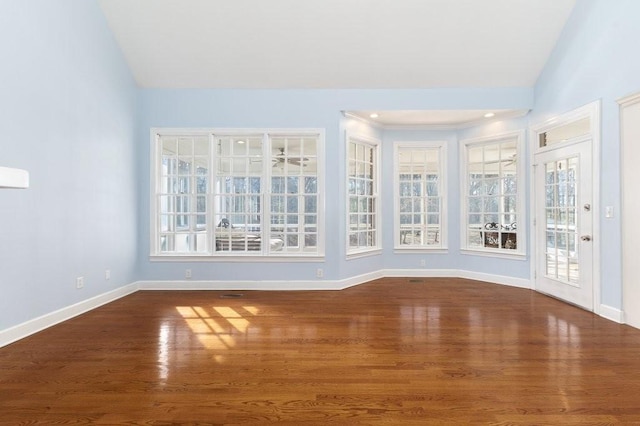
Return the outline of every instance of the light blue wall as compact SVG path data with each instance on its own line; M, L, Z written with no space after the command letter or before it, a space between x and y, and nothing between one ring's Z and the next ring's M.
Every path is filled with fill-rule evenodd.
M143 159L150 158L150 127L210 127L243 128L309 127L326 129L326 223L327 233L325 263L278 263L256 262L247 267L247 263L217 262L154 262L149 260L149 227L150 173L148 161L141 161L139 169L142 197L139 238L141 244L139 254L142 276L149 280L182 280L186 268L192 269L193 280L316 280L316 268L323 267L325 279L335 280L352 277L387 268L415 268L420 262L413 256L394 256L391 243L393 204L390 185L393 167L391 144L395 138L431 137L432 133L384 132L355 120L344 118L340 112L345 110L478 109L530 109L533 102L532 89L522 88L496 89L372 90L166 90L150 89L142 91L139 142L139 156ZM345 204L345 135L347 131L379 138L383 143L382 175L383 183L383 231L384 251L381 255L346 260L345 237L343 231L346 227ZM452 250L451 256L432 255L427 266L434 269L453 268L462 263L462 259ZM504 273L519 277L527 276L521 262L514 268L509 261L497 261L497 266L487 266L486 262L478 262L478 272L497 267ZM450 196L458 198L457 145L453 143L450 150ZM452 242L452 248L459 247L459 233L455 228L459 212L449 224L456 242ZM454 143L456 136L454 132L443 133L446 140ZM451 212L459 211L454 199Z
M600 100L602 111L602 145L600 162L601 170L600 192L601 196L601 298L603 304L620 309L622 293L621 274L620 171L619 113L616 99L640 91L640 56L638 48L640 37L640 0L578 0L576 7L565 28L559 41L535 87L535 104L530 119L531 124L540 123L551 117L567 112L591 102ZM614 206L616 216L611 219L604 218L604 206Z
M0 165L28 169L32 186L26 190L0 190L0 330L26 321L135 281L137 246L136 236L138 196L135 183L138 176L133 139L135 134L137 88L100 10L95 1L77 0L3 0L0 4L0 105ZM86 288L76 290L75 278L84 275ZM112 280L104 281L106 268L111 268Z
M424 255L403 255L392 253L392 143L396 140L448 140L449 254L427 256L427 268L459 269L524 278L529 276L529 262L459 255L459 139L524 128L598 99L602 99L602 206L611 205L620 210L619 141L617 98L640 90L640 65L636 44L640 37L640 3L636 0L580 0L535 88L379 90L138 90L96 3L84 0L4 0L0 6L0 94L0 165L29 169L32 183L30 190L0 190L0 330L139 280L182 280L185 268L193 269L193 279L272 280L314 280L316 267L324 267L326 279L342 279L381 269L416 269ZM165 263L149 261L149 129L153 127L316 127L326 129L327 201L327 255L324 263ZM345 192L344 147L346 130L379 136L383 147L383 254L361 259L345 260ZM341 110L500 109L534 109L529 117L456 132L383 131L343 118ZM602 303L615 308L621 307L620 220L602 218ZM75 277L85 276L85 289L75 290ZM112 280L104 281L104 269L112 270Z

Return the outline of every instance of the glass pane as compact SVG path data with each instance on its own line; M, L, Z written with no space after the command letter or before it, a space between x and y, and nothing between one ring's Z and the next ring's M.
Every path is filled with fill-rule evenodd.
M193 155L193 142L191 138L179 138L178 143L178 155L183 156L189 156Z
M438 196L438 183L436 182L429 182L427 185L427 195L430 196Z
M244 158L236 158L232 159L232 173L235 174L246 174L247 170L247 160Z
M287 212L290 213L297 213L298 211L298 197L296 196L287 196Z
M272 183L271 192L274 193L284 193L285 191L285 182L284 177L272 177Z
M469 182L469 188L468 195L473 196L482 195L485 193L485 189L484 180L480 179L470 179Z
M440 210L440 202L439 198L434 197L430 197L427 201L427 211L432 212L439 212Z
M306 196L304 197L305 203L305 210L303 210L307 213L316 213L317 211L317 197L315 196Z
M306 177L304 178L305 186L304 193L308 194L312 194L317 193L317 177Z
M297 177L287 177L287 193L292 194L298 193L299 192L299 188L298 184L299 182L299 178Z

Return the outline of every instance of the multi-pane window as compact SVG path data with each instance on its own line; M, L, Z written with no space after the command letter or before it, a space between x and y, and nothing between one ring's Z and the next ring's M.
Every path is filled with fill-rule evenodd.
M347 194L348 216L347 221L348 225L347 252L351 254L369 251L380 247L379 228L379 202L378 195L379 175L378 142L364 138L350 136L348 140L347 155Z
M322 143L322 132L270 132L221 134L215 132L191 135L160 134L155 138L157 151L153 237L152 252L156 255L207 255L224 256L247 255L274 256L322 255L321 235L318 227L322 222L322 183L319 177Z
M571 157L545 164L545 202L546 246L545 252L546 258L546 275L557 280L577 284L579 280L578 259L577 251L578 243L578 204L577 189L579 180L578 176L579 170L579 157Z
M463 233L463 248L474 250L501 251L516 253L524 252L522 234L519 230L523 224L522 200L522 180L520 176L518 158L521 133L517 133L478 141L468 141L464 144L465 196L464 226Z
M443 143L395 143L395 247L399 249L432 248L444 248L443 220L446 216L444 209L444 193L443 170L445 146Z
M209 161L210 157L208 136L171 136L162 138L159 146L160 152L156 188L157 247L159 252L171 252L186 253L190 252L203 253L209 250L205 232L209 221L206 214L207 208L207 198L209 175Z

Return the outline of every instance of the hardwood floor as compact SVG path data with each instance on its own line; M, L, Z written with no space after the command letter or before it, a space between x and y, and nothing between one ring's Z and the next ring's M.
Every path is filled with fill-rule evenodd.
M204 424L390 424L640 424L640 330L615 323L531 291L460 279L383 279L342 291L277 292L161 291L139 292L0 349L0 424L135 424L139 425Z

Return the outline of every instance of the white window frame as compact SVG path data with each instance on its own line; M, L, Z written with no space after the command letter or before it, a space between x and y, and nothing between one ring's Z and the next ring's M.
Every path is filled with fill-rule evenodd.
M346 199L346 225L345 230L347 259L351 259L366 256L378 254L382 252L381 215L382 217L380 189L381 163L381 141L371 137L347 132L346 137L345 157L346 173L345 189ZM350 145L353 143L374 149L373 150L372 185L370 194L365 194L371 196L374 207L373 213L368 213L374 216L373 222L375 229L373 236L375 243L367 246L352 247L350 244L350 235L351 231L350 222L351 218L350 205L350 187L349 183L350 177Z
M525 198L527 187L525 180L525 173L526 165L523 160L525 151L524 143L525 139L525 130L520 130L483 137L460 140L461 202L461 224L460 228L461 254L467 254L518 259L525 260L527 252L527 220ZM499 248L468 245L468 234L470 227L468 223L469 205L469 193L468 148L496 144L515 139L516 143L516 192L516 207L517 223L515 232L517 244L515 249ZM493 231L479 228L478 232Z
M325 192L324 188L325 162L325 130L316 128L256 128L236 129L214 128L195 129L169 128L151 128L150 133L151 150L150 185L150 260L157 261L258 261L264 262L277 261L297 262L323 261L325 253ZM263 241L269 241L270 221L271 165L275 155L271 154L267 144L271 137L306 136L317 138L316 150L317 162L317 250L313 252L288 252L270 251L263 243L261 251L234 251L224 252L216 251L213 203L217 158L214 148L216 137L233 137L250 135L263 137L263 156L261 160L268 164L260 175L263 182L261 190L262 203L261 212L262 217L260 234ZM206 216L209 224L206 230L209 251L204 252L161 252L159 245L159 227L158 218L160 182L162 152L159 141L161 136L188 136L206 136L209 141L209 167Z
M443 141L426 141L410 142L396 141L394 147L394 250L398 252L407 252L426 251L430 252L447 250L447 181L447 142ZM424 150L437 151L438 155L438 174L439 224L436 233L436 244L406 245L400 243L402 237L400 203L401 196L400 191L400 151L405 149L410 150ZM425 209L420 215L430 214ZM420 197L426 197L424 194Z

